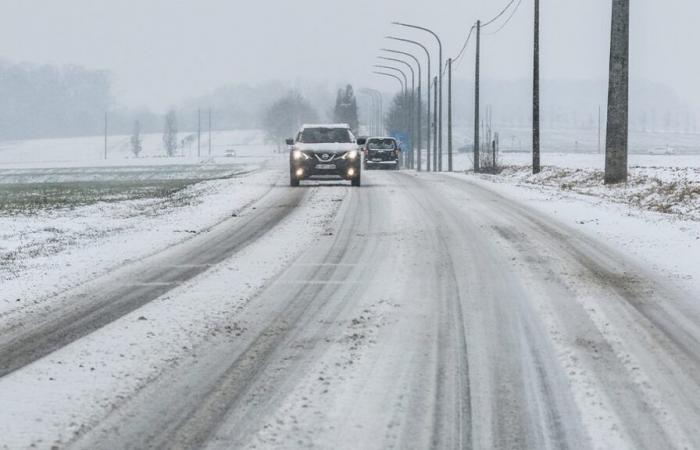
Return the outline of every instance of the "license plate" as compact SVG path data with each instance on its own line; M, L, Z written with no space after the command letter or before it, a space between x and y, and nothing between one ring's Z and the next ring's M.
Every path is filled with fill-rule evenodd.
M380 158L375 158L371 160L374 162L380 162L383 160Z
M316 164L316 169L323 170L332 170L336 169L336 165L334 164L318 164L317 166Z

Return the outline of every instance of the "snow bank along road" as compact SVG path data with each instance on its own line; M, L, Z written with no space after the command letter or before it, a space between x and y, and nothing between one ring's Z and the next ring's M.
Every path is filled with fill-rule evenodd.
M277 185L239 214L203 233L148 258L124 266L17 315L0 316L0 448L299 448L700 448L700 310L697 297L648 271L608 246L465 177L369 171L360 190L339 184L288 189L282 175Z

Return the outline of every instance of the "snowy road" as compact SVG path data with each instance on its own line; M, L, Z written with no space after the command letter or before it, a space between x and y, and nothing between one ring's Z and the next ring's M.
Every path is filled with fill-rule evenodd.
M160 253L125 266L31 308L0 317L0 447L81 448L577 448L700 448L700 299L636 263L613 248L464 176L382 172L365 172L362 189L339 185L286 188L283 169L272 186L238 215Z

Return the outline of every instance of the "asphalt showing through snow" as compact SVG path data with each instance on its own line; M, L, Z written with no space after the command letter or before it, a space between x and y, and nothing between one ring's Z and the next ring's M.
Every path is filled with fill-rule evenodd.
M358 189L336 184L293 189L279 184L244 213L187 242L86 285L68 295L67 308L50 312L26 327L0 336L0 374L19 375L25 366L72 343L160 297L180 283L205 283L207 272L232 259L244 264L261 240L291 226L307 244L275 275L261 280L255 294L229 318L243 331L232 336L207 338L195 344L196 356L181 358L60 442L61 446L84 448L663 448L700 447L700 313L694 300L613 250L520 204L462 178L447 175L382 172L364 173L364 186ZM335 206L322 233L306 222L305 216L330 203ZM83 387L73 395L87 395L89 388Z

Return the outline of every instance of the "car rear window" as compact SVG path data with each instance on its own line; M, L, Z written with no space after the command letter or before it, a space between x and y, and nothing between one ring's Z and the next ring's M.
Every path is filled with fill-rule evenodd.
M368 148L374 150L390 150L395 149L395 141L392 139L376 139L368 141Z

